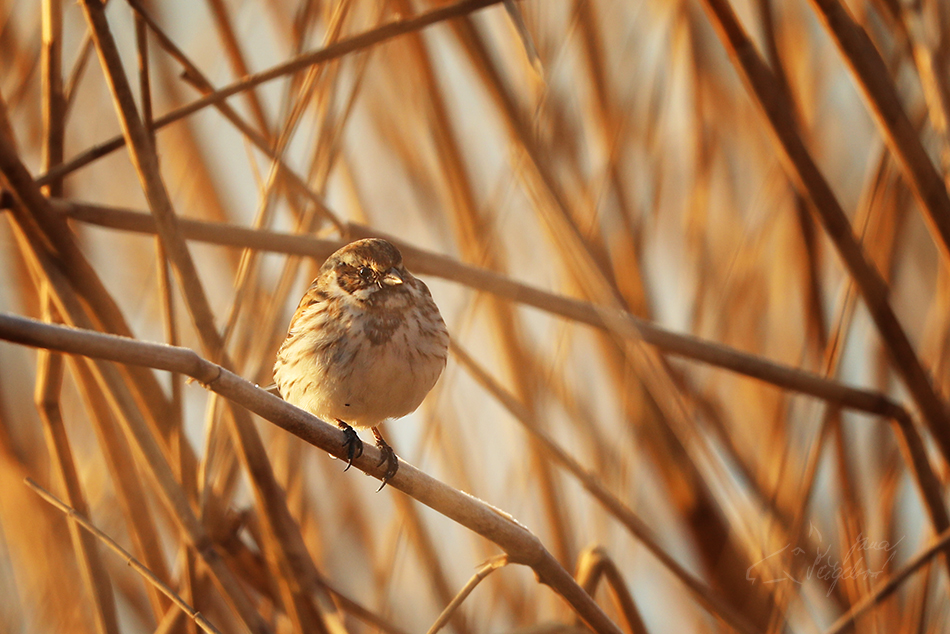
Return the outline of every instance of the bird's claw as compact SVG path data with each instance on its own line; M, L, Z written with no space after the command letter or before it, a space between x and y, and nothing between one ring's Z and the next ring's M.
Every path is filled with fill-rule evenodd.
M376 445L382 455L377 463L377 467L381 466L386 462L387 468L377 492L381 491L388 481L392 479L397 472L399 464L397 456L391 446L378 434L376 434Z
M352 465L353 461L361 456L363 452L363 443L354 429L350 426L342 421L337 421L339 428L343 431L345 438L342 445L347 451L347 465L344 470L345 473Z

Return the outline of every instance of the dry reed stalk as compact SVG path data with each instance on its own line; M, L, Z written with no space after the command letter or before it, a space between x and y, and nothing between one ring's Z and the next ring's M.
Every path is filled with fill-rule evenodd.
M834 439L839 476L845 490L845 502L852 512L861 507L856 503L850 471L847 467L847 454L844 446L841 410L830 404L825 410L819 431L806 456L803 481L798 498L793 504L798 508L809 508L816 492L816 482L821 457L829 437ZM893 237L893 233L881 229L887 219L881 217L884 213L882 200L885 196L885 189L893 179L888 154L882 154L864 191L854 223L859 229L862 242L868 245L869 252L877 261L881 261L880 250L889 251L887 247L876 244L875 236L880 235ZM855 284L849 280L841 293L841 299L831 322L831 333L824 338L823 358L820 371L822 376L833 377L839 373L848 335L851 330L857 299ZM789 531L795 544L809 541L810 526L806 527L806 516L802 513L795 517ZM793 594L786 591L779 597L783 612L787 610ZM837 587L829 587L843 609L847 606ZM815 550L816 546L810 543L810 550ZM797 569L793 567L792 575L797 574Z
M171 380L170 408L168 414L172 421L171 445L172 463L177 477L193 504L197 498L196 473L189 466L186 457L190 450L184 431L184 417L182 407L182 376L173 373ZM147 25L140 15L135 15L135 28L139 83L143 123L153 147L156 147L152 98L152 90ZM174 312L175 307L168 259L160 239L155 238L156 261L165 329L165 339L171 345L178 345L178 329ZM197 560L194 552L182 544L178 552L180 586L179 593L183 600L191 605L199 605L195 592L198 585ZM186 624L169 608L160 622L168 632L179 632L183 629L189 634L196 634L198 625L193 619Z
M502 576L494 578L495 586L492 591L493 604L499 612L506 609L513 622L519 626L531 625L539 617L538 610L532 599L534 590L514 580ZM447 463L451 473L462 483L459 488L463 490L477 490L476 485L479 474L477 462L449 439L444 439L438 447L444 451L444 456L441 461ZM493 558L497 553L491 544L482 543L477 555L487 559ZM478 560L475 555L468 560ZM463 472L463 464L466 468ZM446 419L442 418L440 423Z
M7 341L105 360L187 374L209 389L342 460L346 458L342 431L262 390L220 366L201 358L191 350L72 328L60 327L25 318L0 314L0 336ZM584 621L597 632L620 632L617 628L530 532L507 515L477 499L447 486L407 464L403 464L388 484L497 544L506 552L511 562L531 567L542 583L549 585L566 600ZM353 461L353 466L380 479L384 474L378 449L367 446L362 456ZM213 547L196 526L192 528L192 515L182 507L175 511L187 529L205 538L194 545L206 559ZM149 442L143 442L140 447L155 454L158 448L149 450Z
M281 156L300 118L314 95L321 95L321 100L324 104L332 98L337 66L326 67L311 67L302 83L292 85L291 89L296 96L278 136L277 147L266 154L273 157L270 173L262 195L264 202L254 224L269 224L271 190L278 177L283 178L286 171ZM232 326L242 306L250 303L249 298L253 297L264 305L260 308L267 315L263 323L276 323L274 308L284 303L288 284L295 275L297 262L293 259L288 260L281 275L281 281L275 294L276 300L257 285L255 251L247 250L242 258L242 266L238 273L237 291L229 313L228 325ZM310 187L304 186L307 190L305 196L320 203L308 206L306 210L295 208L291 199L293 214L297 217L300 229L306 232L319 218L318 212L334 221L333 213L327 213L321 199L315 198ZM339 39L348 12L345 3L338 6L331 17L329 29L325 37L327 42ZM257 335L260 322L256 319L248 319L246 325L248 332L240 336L243 341ZM247 365L250 350L246 348L237 352L236 362L240 365ZM321 145L333 153L333 142ZM272 361L262 355L256 364ZM323 186L318 179L316 190L322 190ZM257 314L251 309L245 309L248 314ZM295 175L291 181L292 186L297 180ZM265 346L268 355L272 347ZM318 154L315 164L320 163ZM325 164L330 165L331 161L327 160ZM262 338L266 342L271 338ZM299 478L294 478L299 485Z
M10 75L16 77L16 83L9 92L7 99L14 107L24 100L30 87L30 81L37 70L37 64L42 56L41 47L35 45L36 38L30 38L33 45L28 48L21 43L17 34L12 28L9 33L5 33L4 45L9 47L8 53L13 59L14 68Z
M844 56L862 89L878 124L891 150L898 159L921 207L926 213L929 228L946 262L950 264L950 198L946 185L929 158L917 132L906 113L884 61L866 32L853 18L846 7L837 0L813 0L813 5Z
M38 379L36 387L35 399L40 413L57 476L64 486L69 504L84 514L88 514L88 509L76 469L75 463L63 421L59 398L63 371L62 356L43 350L38 360ZM117 634L119 629L111 584L99 557L94 538L70 524L70 533L85 586L90 596L93 609L93 618L97 631L101 634Z
M326 209L323 200L332 168L341 151L343 128L351 116L367 65L369 55L362 55L358 61L354 85L346 99L346 104L341 113L335 116L331 109L331 102L340 77L340 65L331 66L322 78L324 87L332 86L334 90L319 90L324 95L320 102L320 109L323 116L320 138L327 140L318 146L314 153L308 177L309 186L300 181L277 157L276 162L282 174L286 173L288 182L292 189L300 189L301 184L304 188L303 197L321 202L308 206L303 213L296 213L295 233L308 234L315 231L322 215L344 234L346 230L334 213ZM271 361L270 354L285 333L285 325L279 320L280 307L285 304L303 261L297 257L291 257L286 259L275 289L259 290L258 295L265 301L263 323L272 324L270 335L259 337L259 345L248 352L248 356L259 360L250 376L267 376L266 381L270 380ZM343 20L336 15L343 13L340 9L331 16L331 24L339 24Z
M585 224L568 201L569 197L556 178L548 154L543 153L524 116L519 112L510 88L490 59L483 39L476 27L466 20L455 25L460 37L485 80L489 91L495 99L499 110L503 112L509 132L526 154L531 180L525 189L542 192L535 204L564 259L565 267L589 299L610 308L622 307L610 269L605 262L607 257L601 239L594 230L588 229L595 236L585 235L580 228ZM636 346L627 344L625 353L634 363L660 414L659 419L667 425L684 449L674 452L676 463L690 462L690 432L688 417L663 362ZM711 528L719 514L717 501L702 492L705 486L701 479L696 479L696 494L711 511L702 514L705 526L697 532L698 543L709 547L709 561L719 561L728 545L709 539L709 535L729 535L727 527ZM746 568L737 550L724 560L739 563L734 569L717 568L727 579L722 584L730 589ZM615 324L609 318L604 320L608 329L623 333L623 324ZM664 454L678 447L674 441L658 452ZM749 597L743 593L742 601Z
M88 515L88 510L64 424L60 402L63 372L62 356L45 351L38 358L37 377L34 398L42 421L49 450L57 477L63 485L70 504ZM43 30L42 66L43 122L45 141L43 145L43 166L47 170L61 164L64 155L65 111L62 78L62 6L58 0L44 0L42 8ZM71 524L70 533L85 587L91 598L95 628L101 634L118 634L119 630L112 587L101 561L93 539ZM43 312L45 321L59 321L51 307L50 293L48 289L42 291ZM47 186L44 193L48 196L62 196L64 183L58 179Z
M461 604L475 588L480 583L494 571L508 564L506 557L502 556L484 564L458 593L447 606L430 628L428 629L427 634L435 634L445 626L457 611Z
M895 412L900 411L900 408L892 409L893 405L889 405L882 410L879 406L875 406L875 412L886 415L891 415ZM929 499L931 504L935 504L938 500L931 495L926 499ZM942 514L939 510L935 510L935 515L933 516L939 520ZM757 359L756 362L757 365L761 364L761 361ZM444 267L440 269L444 273ZM926 468L922 471L925 471L929 468ZM758 378L762 378L760 374ZM884 414L885 411L889 413Z
M660 435L648 434L645 444L655 455L668 482L687 480L693 493L689 508L680 509L684 516L703 517L701 525L691 526L711 572L720 579L719 586L729 591L746 568L743 556L727 536L729 532L725 526L716 526L720 503L711 493L696 465L696 450L703 451L702 445L694 442L695 434L687 421L692 419L679 390L682 382L674 380L669 363L628 345L618 351L611 337L602 334L599 338L604 358L611 358L618 393L623 392L625 383L618 370L626 371L631 359L652 415L661 428ZM644 281L635 274L639 269L618 275L603 234L597 230L596 218L584 218L578 211L586 206L596 210L596 203L581 204L573 203L573 207L560 210L562 215L572 215L578 228L586 227L586 232L580 241L572 237L561 248L566 269L572 273L580 293L595 303L612 306L631 312L626 297L631 296L634 305L650 311L643 293ZM758 604L762 612L767 613L771 607L742 591L741 596L728 598L736 605L742 605L750 612L749 605ZM551 171L551 166L542 166L540 146L527 149L540 173ZM626 222L626 240L636 262L634 229ZM522 142L529 137L523 122L513 122L512 127L519 130L518 137ZM590 62L592 83L597 84L599 72L596 60ZM579 157L572 155L573 169L580 175ZM552 198L557 201L566 199L566 195L554 192ZM580 22L590 21L590 16L581 11ZM626 293L620 287L620 280L625 280ZM562 234L570 236L575 233L568 229ZM584 197L594 199L596 195L587 193ZM542 178L547 187L550 179ZM588 35L587 50L591 49ZM630 422L637 417L629 415ZM669 469L664 465L677 465Z
M160 493L173 511L172 516L208 565L214 578L230 601L230 605L244 620L251 631L267 631L257 615L249 611L246 597L212 548L202 529L192 514L174 479L156 440L161 435L150 433L134 399L113 365L92 362L89 367L113 410L138 447L157 482ZM38 233L28 218L21 216L18 236L25 245L23 251L33 256L35 267L41 269L51 285L59 312L73 325L90 327L91 323L75 297L71 295L69 285L59 268L53 264ZM23 168L14 163L6 173L16 173ZM67 247L72 244L68 235L58 234ZM27 196L31 195L29 185L26 185ZM110 306L107 296L105 306ZM84 262L79 254L79 263Z
M943 512L940 509L940 505L937 504L938 500L933 494L933 484L927 484L924 489L929 489L930 493L925 495L933 511L933 517L937 522L942 521ZM876 405L873 406L873 412L887 416L892 416L902 411L900 407L892 403L883 407ZM929 471L929 467L923 466L919 471L925 475ZM761 367L762 363L760 358L756 358L755 365ZM439 267L441 274L445 275L445 267ZM762 374L752 374L758 378L763 378ZM644 339L653 343L653 342L645 336ZM411 251L407 248L407 257ZM918 455L918 459L922 459L922 456ZM832 400L837 403L837 398ZM848 392L853 388L847 388ZM420 271L425 269L420 267ZM787 382L782 384L787 386Z
M927 20L923 6L900 6L901 22L906 30L916 66L922 85L928 108L928 117L935 132L940 136L942 167L945 184L947 171L950 166L950 93L948 83L940 78L941 69L946 67L946 58L931 42L926 29Z
M48 170L62 163L64 157L65 115L65 103L62 80L62 5L56 0L43 0L43 51L42 66L43 116L45 137L43 161L44 170ZM49 196L62 196L63 184L61 179L50 183L44 192Z
M167 444L160 449L154 438L166 439L168 420L161 421L167 428L154 436L146 429L142 415L115 368L107 364L91 364L90 368L118 417L144 454L166 502L174 509L173 514L193 545L202 550L207 539L181 495L162 453L169 450ZM58 311L73 325L92 327L83 309L70 294L69 284L45 252L46 248L32 219L21 214L18 218L21 238L31 246L23 248L30 251L48 279L52 281ZM109 318L109 323L127 331L121 314L101 285L81 254L76 249L68 230L64 226L62 231L54 233L59 257L63 256L65 247L80 270L66 268L75 275L69 279L76 287L89 289L85 298L94 297ZM252 631L266 631L257 615L251 612L244 594L211 549L200 553L208 564L216 581L220 583L231 604ZM36 206L31 209L43 219L44 201L30 184L23 167L14 158L4 165L4 172L10 181L22 183L25 196ZM167 409L164 405L160 408L146 408L145 412L154 415ZM132 376L147 377L154 383L154 376L149 373L136 375ZM82 278L83 270L90 271L90 277ZM194 464L192 457L183 464ZM141 386L143 382L134 382L133 385ZM10 148L5 143L0 150ZM77 284L76 273L82 281ZM54 224L53 229L60 229Z
M828 328L824 315L825 309L822 293L821 275L819 269L821 262L815 222L804 197L798 191L794 192L796 214L806 255L804 259L808 315L809 340L814 342L818 355L822 354L827 344ZM770 0L759 0L760 18L764 34L767 58L782 93L787 96L795 120L800 129L802 119L801 106L792 89L784 59L780 52L776 29L776 18L774 10L774 3Z
M365 623L379 630L388 634L407 634L407 631L401 629L389 620L380 616L336 589L324 580L324 584L344 611L354 616Z
M31 464L37 455L23 455L17 448L12 436L4 434L0 441L0 453L3 457L0 479L6 493L0 501L6 518L15 513L29 515L31 522L18 524L5 519L3 525L4 555L25 565L9 600L27 606L33 603L43 605L45 612L34 621L37 629L59 626L83 634L96 631L90 610L75 610L77 597L76 589L82 586L83 581L78 569L69 531L60 513L41 501L22 484L23 479L38 465ZM8 420L2 420L6 430L12 429ZM13 620L7 612L3 620ZM25 492L30 498L20 497ZM39 560L46 560L41 566Z
M112 473L115 477L123 506L132 528L133 539L148 563L164 578L168 577L148 509L144 504L144 495L137 478L133 477L134 468L126 446L115 429L95 381L81 362L75 367L80 379L80 389L85 400ZM65 280L49 274L55 270L50 264L47 254L43 253L35 236L30 236L30 229L25 227L16 237L23 243L33 239L35 260L31 264L34 283L48 299L51 290L59 303L58 311L69 316L70 323L91 327L78 301L68 290ZM166 606L162 599L152 595L152 606L159 614ZM44 279L39 269L40 265L47 271ZM31 247L23 247L25 253ZM70 498L75 499L75 490ZM104 596L112 593L105 591ZM49 315L49 309L43 309ZM123 389L116 384L116 389Z
M633 634L646 634L648 631L639 610L624 581L622 573L605 549L599 546L593 546L584 550L578 560L576 576L578 581L591 596L596 596L596 590L602 579L608 585L626 621L629 631Z
M599 238L582 235L580 227L585 223L575 215L568 202L568 195L559 185L551 166L530 132L523 116L519 114L513 97L497 69L493 67L477 29L469 26L461 36L473 58L473 63L481 69L500 110L504 112L510 132L527 154L532 177L539 182L534 188L545 191L545 197L536 202L536 208L540 209L555 242L564 255L567 269L577 276L581 289L597 288L590 296L597 302L613 307L615 302L615 281L609 276L610 268L604 264L606 256ZM674 422L675 435L682 439L689 436L687 419L681 407L666 405L676 390L665 375L661 364L647 360L641 374L662 411L661 420ZM711 559L722 557L723 545L701 538L699 543L711 545ZM715 501L708 498L712 512L702 514L707 525L717 516ZM705 534L728 534L727 529L709 531L707 526ZM658 453L666 453L676 444L671 444ZM456 26L461 31L469 22L465 21ZM736 572L746 569L744 565L739 565ZM640 359L641 355L634 353L631 358ZM725 582L725 587L732 587L733 583ZM735 560L734 556L725 559Z
M332 95L332 91L328 90L335 75L324 66L316 66L308 69L303 80L292 97L293 104L278 134L273 149L273 158L266 181L261 189L259 208L252 225L255 230L272 225L275 203L275 189L283 180L282 175L284 171L283 157L306 109L317 94ZM228 312L223 338L227 341L243 308L248 303L248 295L256 290L256 276L259 272L259 258L256 250L246 249L241 254L241 262L234 285L236 289L235 297ZM324 41L325 47L339 40L348 12L348 3L343 3L334 14ZM293 213L297 218L306 219L309 214L296 208ZM309 232L311 222L304 221L303 232ZM322 205L313 209L323 209ZM336 217L329 213L330 218Z
M278 334L282 337L286 326L278 321L279 309L286 301L287 294L296 275L299 258L287 258L277 288L273 293L258 286L258 278L253 279L252 293L259 305L256 310L247 309L248 315L254 314L255 318L246 320L247 333L240 336L239 340L250 341L257 337L257 346L243 348L237 352L237 361L241 366L256 365L258 369L251 372L251 376L261 376L263 368L267 367L267 376L262 381L270 382L269 369L272 362L270 355L275 347L270 343ZM321 145L314 159L310 179L316 183L315 188L303 185L306 190L305 197L319 201L317 205L308 205L305 210L293 208L294 202L290 202L300 231L307 232L320 219L320 215L327 216L322 200L314 196L313 190L323 190L329 167L337 148L335 142L329 141ZM312 68L307 74L307 83L319 77L315 90L323 107L332 99L339 68L335 65L327 69ZM302 469L287 470L287 477L280 479L289 490L294 488L303 494ZM347 12L338 8L330 19L331 28L327 38L336 40ZM274 157L271 176L282 175L287 170L278 154L267 152ZM296 442L293 457L295 466L302 466L303 446ZM271 336L260 337L260 323L270 324ZM290 113L301 113L304 102L299 100ZM241 306L239 294L232 305L232 314L236 314L235 307ZM334 118L326 115L324 129L328 131L327 125ZM347 102L351 103L358 87L358 82ZM303 182L293 174L291 185ZM309 91L306 87L295 86L291 89ZM344 120L348 115L349 107L343 113ZM337 136L338 132L329 133L330 138ZM353 510L362 515L362 510L357 507ZM291 130L289 122L284 130ZM365 533L366 542L370 540L369 535ZM264 315L262 320L255 316Z

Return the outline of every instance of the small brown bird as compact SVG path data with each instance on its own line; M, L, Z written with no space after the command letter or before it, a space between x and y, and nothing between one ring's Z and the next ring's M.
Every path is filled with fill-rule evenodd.
M362 442L352 427L371 428L382 457L379 464L389 463L380 490L398 469L398 458L376 427L386 419L405 416L418 407L445 368L449 338L446 327L426 285L405 269L399 250L385 239L362 239L346 245L329 257L301 300L290 323L289 332L278 353L273 376L283 399L325 420L334 420L346 435L347 469L363 452Z

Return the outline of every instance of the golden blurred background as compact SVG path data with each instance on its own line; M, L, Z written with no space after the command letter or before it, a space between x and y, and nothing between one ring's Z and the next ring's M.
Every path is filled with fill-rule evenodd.
M0 268L0 468L0 630L11 632L300 632L426 632L442 625L457 634L573 631L678 632L943 632L950 628L947 485L950 450L950 196L950 4L936 0L336 0L0 1ZM138 367L95 361L87 331L68 349L24 318L183 346L264 387L296 303L326 256L351 238L388 235L402 248L408 268L428 284L454 339L447 370L419 411L385 428L401 459L521 522L543 544L554 570L507 553L503 538L427 499L427 491L371 479L182 374L140 367L163 367L161 349L142 351ZM135 557L133 566L38 495L37 484L64 501ZM184 612L146 580L145 568L188 605ZM586 607L571 588L584 588L600 607ZM460 514L487 508L461 496Z

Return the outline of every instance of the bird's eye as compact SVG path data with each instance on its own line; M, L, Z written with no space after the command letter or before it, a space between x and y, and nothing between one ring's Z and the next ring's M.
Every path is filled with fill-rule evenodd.
M371 267L363 266L359 268L358 273L364 281L371 281L374 277L374 272Z

